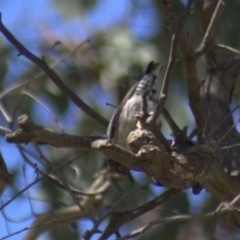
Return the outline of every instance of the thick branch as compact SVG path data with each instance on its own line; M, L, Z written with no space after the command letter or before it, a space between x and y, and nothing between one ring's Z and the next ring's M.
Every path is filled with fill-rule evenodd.
M196 48L195 54L196 52L196 57L198 58L208 50L209 46L213 46L215 41L214 42L214 37L213 35L216 28L216 26L224 9L225 5L224 1L220 0L219 0L217 5L217 1L205 1L201 17L202 23L202 27L205 33L201 43L197 50ZM216 67L219 63L215 52L213 50L206 53L207 63L208 61L208 67Z
M169 24L171 33L173 34L178 31L178 42L182 53L186 71L187 79L188 91L189 103L195 119L197 126L199 135L202 132L205 126L206 121L205 117L200 101L200 97L198 79L197 74L195 53L193 48L191 45L187 36L180 28L179 23L179 19L175 16L171 7L171 4L169 0L160 0L159 2L165 18Z
M119 230L122 225L133 220L151 210L155 208L168 200L174 196L178 193L179 193L179 190L170 189L165 192L159 196L152 200L144 204L136 209L129 210L122 212L117 212L113 213L110 219L109 224L104 233L99 239L99 240L103 240L108 238L111 235Z
M19 120L20 129L13 133L5 135L8 142L25 143L31 141L44 143L59 147L74 147L83 150L96 150L100 151L113 160L130 169L137 169L142 171L153 177L159 182L166 186L178 189L188 188L198 184L208 189L218 201L222 201L229 200L236 196L240 188L240 184L238 180L226 174L219 164L215 161L214 154L217 148L212 144L204 145L185 146L184 148L174 148L167 152L166 150L162 148L157 139L149 131L143 130L136 130L129 135L131 145L135 148L144 145L139 151L137 155L133 155L112 144L109 140L102 139L101 137L88 137L74 136L55 132L33 124L26 116L21 116Z

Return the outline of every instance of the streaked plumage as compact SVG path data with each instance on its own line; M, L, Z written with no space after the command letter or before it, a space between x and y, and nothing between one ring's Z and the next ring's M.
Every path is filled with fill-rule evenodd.
M112 140L113 143L118 145L131 153L130 147L126 144L126 140L130 132L134 130L136 127L137 120L135 116L141 109L143 100L143 96L145 95L147 100L147 112L155 111L157 105L156 88L156 80L158 76L161 67L158 63L150 62L141 80L132 87L125 96L118 107L116 111L113 115L110 121L107 131L107 137ZM129 172L128 170L119 164L109 159L110 167L115 171L125 174Z

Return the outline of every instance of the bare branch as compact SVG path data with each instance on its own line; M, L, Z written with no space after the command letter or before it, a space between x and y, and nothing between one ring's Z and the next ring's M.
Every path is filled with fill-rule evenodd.
M54 71L49 67L48 66L45 61L37 57L25 48L10 32L6 29L1 20L1 14L0 16L0 30L5 37L16 47L19 52L19 54L24 56L41 68L49 77L61 90L67 96L81 109L87 114L99 123L104 126L107 127L108 123L108 121L97 113L82 100L66 85L64 83Z
M239 209L234 208L234 204L238 202L240 198L240 194L239 194L229 203L222 203L218 206L216 210L209 213L194 215L195 214L187 215L180 215L167 217L159 219L152 221L145 226L134 231L124 236L119 238L119 240L123 240L132 238L141 235L151 228L152 227L158 224L162 224L178 222L193 220L198 219L203 219L220 217L221 216L228 212L235 211L239 211Z
M102 240L106 239L114 233L117 232L122 225L133 220L151 210L155 208L168 200L180 192L179 190L171 189L169 189L163 193L159 196L152 200L135 209L130 210L122 212L117 212L113 213L110 219L108 226L103 234L98 240ZM83 240L88 240L87 238Z
M61 130L63 133L64 131L63 126L61 124L51 111L47 106L42 103L39 99L34 96L29 92L27 91L22 92L27 96L29 96L31 98L43 107L46 111L52 118L56 124Z
M66 162L57 167L52 168L48 173L45 173L35 165L34 164L35 169L43 175L42 177L39 177L30 184L17 193L17 194L8 201L3 204L0 208L0 212L3 209L15 199L23 193L32 186L34 185L45 178L46 178L58 186L63 186L63 184L58 182L56 183L57 180L53 177L52 178L51 174L53 171L61 168L68 164L68 162ZM95 195L101 193L107 189L101 189L101 191L100 192L88 193L87 193L74 189L73 190L71 186L71 191L72 191L79 194L90 195ZM20 152L21 154L24 159L29 163L29 158L28 160L26 156L21 150ZM82 156L84 154L83 152ZM7 182L10 183L10 181Z
M21 91L28 82L31 82L38 79L46 74L45 72L42 72L38 74L34 77L26 80L20 83L13 85L15 86L10 86L4 89L4 91L0 93L0 100L6 96L7 95L15 91ZM62 61L66 60L67 57L71 54L77 51L85 42L83 42L75 47L72 51L68 53L63 55L63 56L50 66L51 69L53 69L59 65Z
M196 51L195 50L196 58L202 57L201 56L206 52L206 48L207 50L209 44L212 39L213 35L222 12L223 12L225 6L225 2L221 0L219 0L217 5L213 14L210 22L204 36L200 45Z
M40 215L35 221L25 237L25 240L30 240L35 239L44 231L63 225L71 224L75 223L78 219L85 219L87 216L83 212L79 211L79 208L75 205L69 207L65 207L61 209L57 209ZM85 197L81 202L81 205L93 216L99 216L99 212L102 205L103 194L98 195ZM88 192L98 192L98 188L100 190L105 182L105 178L102 174L94 182ZM111 185L109 184L106 189Z
M240 51L236 49L223 44L215 44L214 48L215 46L216 48L221 50L225 50L236 55L240 55Z
M88 237L84 239L90 239L98 230L99 225L111 214L112 214L115 208L124 200L133 194L149 185L150 182L148 182L144 184L140 186L139 186L131 191L128 192L123 195L108 211L96 221L93 227L90 231L87 231L84 235Z
M152 221L145 226L134 231L120 238L117 239L119 240L123 240L133 238L141 235L151 228L152 227L158 224L162 224L178 222L187 221L197 219L204 219L216 217L224 214L225 211L221 211L220 213L216 213L215 211L213 212L204 214L196 215L179 215L168 217L167 217Z
M8 114L6 110L3 106L1 100L0 103L0 111L3 115L6 121L6 122L10 123L11 122L11 118L9 114Z
M178 31L178 42L182 53L186 71L187 78L188 92L190 107L193 113L197 126L199 136L201 134L206 124L206 119L200 102L199 83L197 75L196 63L196 59L194 51L189 41L187 36L179 27L179 19L175 16L171 7L171 4L169 0L160 0L159 2L165 18L168 22L170 26L170 30L172 34Z
M61 219L55 218L54 221L46 222L39 224L35 226L35 225L31 227L26 227L20 230L16 231L1 238L1 240L9 238L22 232L30 230L28 231L26 238L25 236L24 240L32 240L37 238L41 232L42 232L47 229L51 229L57 226L71 224L71 223L75 223L78 219L79 218L75 216L63 219Z
M71 189L69 185L58 169L54 168L53 164L48 160L38 147L36 144L35 146L37 150L40 155L40 158L44 160L53 170L57 175L60 179L66 190L70 195L74 201L77 206L78 206L79 210L83 212L88 218L90 220L91 220L94 224L95 220L85 208L84 208L76 197L74 193Z
M162 85L162 88L159 97L159 102L157 107L155 111L153 116L153 120L156 121L162 112L166 101L168 92L168 88L170 80L171 73L176 59L175 53L176 55L177 41L177 37L178 33L177 32L173 34L171 42L171 46L170 50L169 59L166 71L164 77Z

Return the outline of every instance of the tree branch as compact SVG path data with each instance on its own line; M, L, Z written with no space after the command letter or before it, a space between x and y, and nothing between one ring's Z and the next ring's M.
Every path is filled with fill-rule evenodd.
M10 42L16 47L19 52L19 55L23 55L24 56L31 61L41 68L54 83L55 85L59 87L63 93L71 99L73 103L75 103L78 107L95 120L102 125L106 127L108 126L108 121L96 112L82 100L66 85L64 83L54 71L49 67L48 66L44 59L41 59L37 57L29 51L11 34L3 24L1 18L1 12L0 14L0 30L2 33L8 40Z
M176 59L176 55L177 41L177 36L178 32L177 32L173 34L171 42L171 46L170 51L168 63L164 77L162 85L162 88L159 96L159 100L158 105L155 111L153 116L153 120L156 121L162 112L166 101L168 92L168 88L170 80L171 73Z
M217 49L224 50L236 55L240 55L240 51L236 49L226 45L222 44L215 44L215 46L213 46Z
M225 6L225 2L221 0L219 0L217 5L215 9L213 15L212 13L211 19L206 30L205 34L199 47L195 50L196 58L198 58L202 56L206 51L207 50L210 43L213 44L213 35L216 28L216 26L220 18L221 14L223 11ZM202 19L209 19L205 16L205 12L203 11ZM216 57L213 58L215 59L211 59L212 61L216 61ZM215 62L213 66L217 64L217 62ZM208 24L204 24L204 26L206 25ZM211 10L210 13L211 15Z
M194 51L189 41L187 35L180 29L179 23L179 19L175 16L171 7L171 4L169 0L159 0L160 5L164 16L170 26L170 30L172 34L178 31L178 41L182 54L185 65L186 73L187 77L188 93L190 107L194 116L198 131L198 135L200 136L204 129L206 122L205 116L200 102L199 84L198 81L196 65L196 59Z
M201 145L195 144L192 146L186 146L182 148L174 148L167 151L163 148L156 138L150 132L143 129L132 132L129 136L134 147L140 149L136 155L131 154L114 145L108 140L96 136L88 137L70 135L56 132L33 124L26 116L21 116L19 120L21 128L14 133L6 134L6 140L10 142L27 143L30 141L48 144L58 147L73 147L82 150L97 150L103 153L109 158L119 163L129 169L138 169L154 177L157 181L165 186L177 189L183 189L192 187L198 184L208 189L218 201L223 201L231 199L237 194L240 189L240 182L235 178L229 176L215 160L214 155L217 150L216 146L211 144Z
M26 237L23 239L28 240L37 239L38 236L44 231L63 225L68 225L72 224L76 222L76 220L82 219L86 219L87 217L83 212L79 211L79 209L75 204L74 206L66 207L42 214L35 220L32 226L28 232ZM99 212L101 208L103 197L102 193L98 195L85 197L81 202L81 205L93 216L99 216ZM102 175L96 179L89 191L92 192L98 192L98 189L102 188L102 186L105 181L105 177ZM110 186L108 185L107 189Z
M209 218L218 217L222 215L227 211L225 210L220 210L218 211L214 211L209 213L197 215L179 215L167 217L151 221L147 225L132 232L118 239L119 240L123 240L133 238L141 235L147 231L147 230L156 225L161 224L172 223L186 221L197 219L205 219Z

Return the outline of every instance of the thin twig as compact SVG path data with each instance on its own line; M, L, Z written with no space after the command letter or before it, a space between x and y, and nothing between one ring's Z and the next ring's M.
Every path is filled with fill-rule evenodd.
M221 150L233 148L238 147L240 147L240 143L238 143L236 144L230 145L223 147L220 148Z
M210 22L204 36L200 45L196 50L195 52L196 58L198 58L202 56L206 51L207 49L212 36L214 36L213 35L222 12L223 12L225 6L225 2L221 0L219 0L217 5L213 14Z
M75 205L67 207L53 210L51 212L47 212L40 215L38 217L31 226L37 227L27 232L27 234L25 238L26 240L35 239L44 231L57 227L65 225L73 224L74 223L80 219L84 219L87 217L81 212L79 212L79 208ZM100 211L100 207L102 206L103 195L99 194L100 195L85 198L81 201L82 205L87 208L90 212L97 216L98 216ZM93 192L98 191L99 187L101 187L105 181L106 180L105 176L101 175L94 181L89 190L91 192ZM107 187L108 189L111 185L109 183Z
M118 240L123 240L133 238L143 234L150 228L158 224L163 224L170 223L179 222L196 219L201 219L212 218L217 216L217 214L214 210L214 212L204 214L196 215L179 215L175 216L167 217L152 221L145 226L134 231L122 237L118 238ZM223 212L225 211L221 211L221 214L225 213Z
M197 74L196 63L196 59L193 47L192 46L187 35L182 30L179 25L179 20L174 13L172 9L170 0L160 0L159 3L161 7L163 14L170 26L169 28L172 34L176 33L178 30L178 43L180 47L182 54L186 72L188 89L188 95L190 107L194 116L197 127L199 137L205 125L205 116L200 100L199 83Z
M112 213L113 213L113 212L118 205L124 200L136 192L146 187L151 183L149 182L144 183L143 185L139 186L136 188L126 193L117 201L116 202L101 218L101 222L103 220Z
M58 169L54 169L54 166L52 164L42 152L36 143L35 145L34 143L35 148L39 154L41 159L43 159L47 164L50 167L54 170L60 179L61 181L64 185L67 191L70 195L74 201L75 203L79 208L79 210L83 212L89 219L90 220L91 220L94 224L95 220L81 204L69 186L67 182Z
M78 219L77 217L71 217L73 218L69 218L62 220L62 219L52 222L48 222L40 224L36 226L28 227L26 227L22 229L7 235L0 239L3 240L9 238L20 233L28 230L42 228L40 227L51 226L48 228L52 228L55 223L55 226L58 222L59 225L63 224L68 221L70 220L75 221L79 220Z
M15 116L17 112L17 111L20 106L21 101L22 101L24 89L25 91L28 87L30 82L30 80L32 77L30 77L26 82L26 83L23 87L22 89L21 87L21 91L16 100L12 110L11 119L12 120L9 125L10 125L10 128L12 128L14 123ZM32 76L33 76L36 70L37 70L37 66L36 64L32 73Z
M60 122L58 121L57 117L54 116L54 115L46 105L45 105L38 99L29 92L25 90L24 92L23 90L23 94L24 94L29 97L31 98L42 106L49 114L53 119L57 126L60 128L61 132L65 133L64 132L64 129Z
M223 124L225 123L226 119L230 117L231 115L232 117L232 115L235 111L239 109L240 105L239 103L234 109L232 109L230 113L223 118L221 122L220 122L218 126L217 126L211 131L210 136L212 136L222 125Z
M45 72L42 72L36 75L36 76L32 78L17 84L13 86L12 85L7 88L6 87L2 93L0 93L0 100L7 95L14 91L20 90L24 87L27 82L31 82L40 78L46 74ZM53 69L55 68L63 61L73 53L77 51L86 41L82 42L84 43L81 43L75 47L72 51L68 53L63 55L62 57L52 64L51 64L50 68Z
M30 208L32 213L32 216L36 217L38 215L36 214L35 214L33 205L32 204L30 197L29 189L27 189L26 192L27 200L29 203ZM26 169L26 165L28 165L24 162L22 169L23 173L23 177L25 185L26 186L28 186L27 176ZM39 178L39 174L40 173L36 172L36 181ZM3 209L3 213L5 210L6 209Z
M10 42L16 47L19 52L19 54L24 56L31 61L41 68L49 77L61 90L67 96L82 110L91 117L95 120L102 125L106 127L108 126L108 121L100 115L90 107L82 100L66 85L64 83L54 71L48 66L44 60L37 57L29 51L11 34L3 24L1 18L1 12L0 15L0 30L2 33L8 40Z
M111 208L96 221L93 227L90 231L88 231L87 235L88 237L92 237L92 235L98 231L98 228L99 226L102 222L105 219L111 214L112 214L115 208L124 200L136 192L146 187L151 182L148 182L144 184L140 186L139 186L131 191L128 192L123 195Z
M222 44L215 44L214 48L215 46L216 48L221 50L225 50L237 55L240 55L240 51L236 49L226 45Z
M62 164L57 167L55 167L49 171L50 172L44 174L42 177L38 178L35 180L30 184L17 193L17 194L8 201L5 203L0 207L0 211L6 206L9 204L20 195L32 186L43 179L54 171L54 170L59 169L63 167L69 163L65 163L63 164ZM20 153L25 160L27 160L28 164L29 162L31 163L27 158L25 154L20 150L22 148L19 146ZM36 168L35 163L30 165L35 166L35 170ZM84 154L83 152L82 156ZM41 172L42 174L42 171Z
M175 55L176 55L177 42L177 38L178 32L174 33L172 37L170 50L169 59L166 71L164 77L161 90L159 97L159 102L157 107L155 111L153 116L153 120L156 121L162 112L163 109L167 98L168 90L170 79L171 73L176 59Z
M219 144L228 136L238 123L239 123L240 119L237 121L235 121L237 122L233 124L226 132L218 141L217 144Z
M168 217L152 221L145 226L134 231L120 238L117 239L119 240L123 240L132 238L141 235L147 231L150 228L156 225L157 224L162 224L178 222L196 219L204 219L208 218L219 217L225 213L226 212L240 210L234 207L234 205L238 202L240 198L240 194L239 194L229 203L221 203L217 208L215 211L209 213L197 215L180 215Z
M11 121L11 117L10 116L5 109L2 104L1 99L0 101L0 111L3 115L6 121L6 122L10 123Z
M129 210L122 212L117 212L113 213L111 217L108 225L105 231L101 237L98 239L101 240L106 239L114 233L118 231L121 226L126 223L133 220L147 212L154 209L155 208L168 200L180 192L180 190L178 190L170 188L166 191L154 199L134 209Z
M37 164L32 163L25 155L24 160L37 171L41 174L43 175L51 182L55 185L66 191L66 189L63 183L51 173L46 173L42 170L35 165ZM79 189L71 185L70 187L71 191L77 194L85 196L92 196L103 193L106 189L107 184L105 184L99 189L95 192L87 192ZM59 169L64 167L65 166L70 164L77 159L87 153L88 152L83 152L83 153L74 158L67 161L57 167ZM22 151L23 151L30 155L38 160L39 157L23 148L24 147L19 146L19 151L23 153Z
M12 130L6 127L4 127L0 126L0 131L2 131L8 133L12 133Z
M8 201L5 203L0 207L0 211L14 200L24 192L28 189L34 185L38 182L42 180L43 178L44 180L44 176L41 177L35 180L31 183L29 184L24 188L20 191Z

